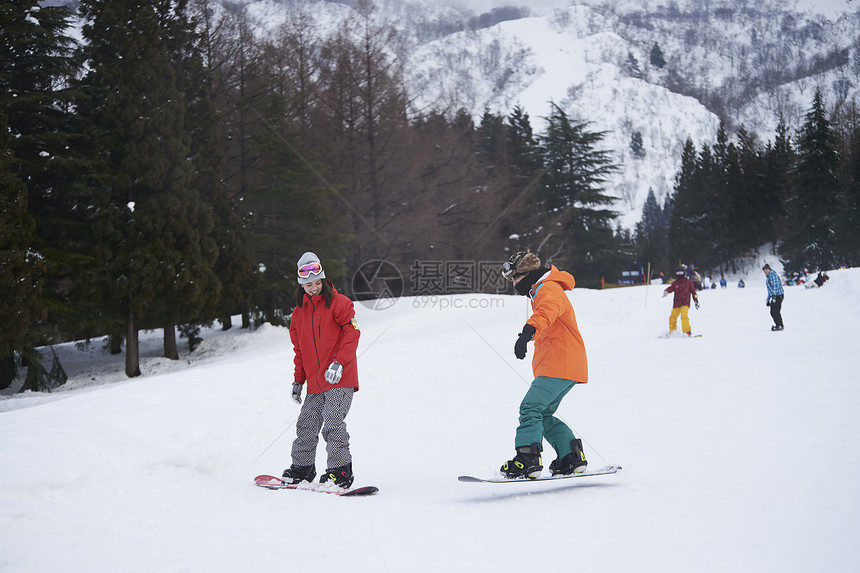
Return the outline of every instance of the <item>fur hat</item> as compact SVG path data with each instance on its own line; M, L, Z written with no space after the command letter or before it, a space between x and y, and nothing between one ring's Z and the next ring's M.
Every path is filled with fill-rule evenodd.
M297 266L297 271L306 265L314 263L319 264L319 273L315 274L310 274L306 277L298 276L298 283L301 285L311 283L317 280L327 278L318 257L312 252L305 252L298 261Z
M504 264L502 272L503 276L510 280L516 275L524 275L541 267L541 261L537 256L529 251L520 251L511 256L508 261Z
M541 267L541 261L536 255L530 252L527 252L518 263L516 274L525 274L538 269Z

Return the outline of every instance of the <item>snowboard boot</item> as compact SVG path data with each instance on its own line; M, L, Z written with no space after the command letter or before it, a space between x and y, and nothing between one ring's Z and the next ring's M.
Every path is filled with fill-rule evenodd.
M291 467L285 470L282 475L282 480L288 484L297 484L303 481L312 482L316 476L315 465L303 466L293 464Z
M504 477L511 479L527 478L532 479L539 477L543 468L540 452L541 448L540 444L536 443L527 446L521 446L516 448L517 454L513 459L505 462L500 470Z
M582 447L581 439L575 439L570 442L572 452L560 459L552 461L549 468L552 475L569 475L573 473L582 473L586 471L587 463Z
M346 465L331 469L327 469L320 477L320 483L326 483L330 481L341 488L348 489L352 484L354 480L354 476L352 472L352 463L345 464Z

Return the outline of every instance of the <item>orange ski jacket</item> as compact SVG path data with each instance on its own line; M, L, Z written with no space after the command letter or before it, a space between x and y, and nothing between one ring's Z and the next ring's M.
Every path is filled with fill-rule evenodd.
M567 379L582 383L588 383L588 372L585 346L578 327L574 311L566 292L573 289L575 285L575 279L569 272L559 270L553 265L548 272L533 285L529 295L531 300L533 315L526 321L537 330L534 339L533 370L535 377L542 376Z

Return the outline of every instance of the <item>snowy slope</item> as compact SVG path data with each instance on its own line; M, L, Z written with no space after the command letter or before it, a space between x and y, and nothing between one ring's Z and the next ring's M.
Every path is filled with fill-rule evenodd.
M576 121L588 121L590 131L607 132L600 148L613 151L612 160L623 168L607 184L608 193L620 199L614 208L622 214L621 227L632 228L641 217L641 209L649 189L653 189L660 203L672 189L685 141L690 137L697 146L713 141L720 120L694 99L679 95L646 80L629 77L621 68L631 50L638 54L640 49L631 45L611 31L611 23L585 6L574 6L557 12L551 17L536 17L504 22L486 30L460 33L421 46L412 57L410 84L418 87L420 107L455 109L463 105L478 116L486 109L506 116L517 105L528 111L536 133L544 132L552 103L560 106ZM632 132L641 133L645 155L642 159L634 158L630 150Z
M577 570L609 572L794 572L854 570L860 523L860 435L857 336L860 269L834 271L823 289L787 288L784 312L787 331L770 333L762 273L750 270L746 289L730 288L700 293L701 309L690 311L693 329L705 337L691 340L660 339L671 305L658 285L601 291L576 289L570 294L588 348L591 382L572 391L558 412L585 440L591 467L617 462L625 467L619 475L546 484L466 485L455 480L460 473L487 474L511 455L518 403L531 379L530 365L512 358L512 345L528 312L524 297L476 295L400 299L391 309L377 312L359 305L361 387L349 418L357 483L381 487L376 497L355 499L257 488L250 483L255 474L278 472L288 465L298 407L289 400L292 354L285 329L265 326L257 331L207 331L201 349L175 363L158 358L159 331L143 337L143 377L129 381L121 375L122 358L68 345L58 349L70 374L69 389L49 394L0 397L0 569L11 572L73 571L208 572L311 570L373 572L487 571L508 568L513 560L527 559L534 570L556 570L566 562Z

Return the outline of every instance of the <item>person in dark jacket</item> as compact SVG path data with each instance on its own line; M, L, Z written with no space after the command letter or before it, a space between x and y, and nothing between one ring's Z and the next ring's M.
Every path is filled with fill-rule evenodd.
M691 328L688 314L691 297L695 302L697 309L699 304L696 292L696 287L690 279L686 277L683 267L676 268L676 278L664 292L664 297L670 293L674 293L673 308L669 320L669 336L673 335L677 328L677 320L680 314L681 320L682 332L688 336L692 336Z
M302 405L302 389L306 384L307 394L296 424L297 437L292 446L292 466L283 472L282 479L288 483L310 482L316 477L315 460L320 431L327 445L327 469L321 477L320 483L331 482L340 487L349 488L354 480L348 434L345 419L350 409L354 392L358 391L357 359L356 354L360 333L356 323L354 305L349 298L339 293L327 279L318 257L313 252L305 252L298 262L298 277L299 289L296 294L296 306L292 314L289 331L294 350L294 380L291 398Z
M770 313L774 323L771 329L773 331L782 331L784 328L783 320L781 314L781 309L784 297L784 290L781 281L776 272L772 270L769 264L765 264L762 269L766 276L766 284L768 297L766 303L770 309Z

